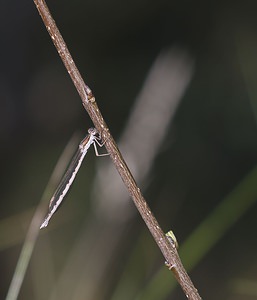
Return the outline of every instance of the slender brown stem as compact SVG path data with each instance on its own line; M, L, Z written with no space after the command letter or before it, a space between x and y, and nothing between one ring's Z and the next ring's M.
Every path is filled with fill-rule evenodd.
M67 70L82 100L83 105L92 120L96 128L101 134L102 138L106 141L105 146L114 164L130 194L137 208L151 233L167 262L182 288L188 299L197 300L201 299L201 298L184 268L179 257L176 249L167 239L141 193L116 144L103 118L90 88L86 85L81 76L63 39L56 25L44 0L33 0L56 48Z

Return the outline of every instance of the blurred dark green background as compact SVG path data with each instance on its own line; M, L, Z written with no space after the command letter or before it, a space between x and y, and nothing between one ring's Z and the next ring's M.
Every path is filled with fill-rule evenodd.
M194 61L194 75L180 103L160 152L155 161L149 186L144 193L149 204L164 230L173 229L181 245L189 238L192 233L230 193L239 187L240 193L239 203L245 203L252 199L250 205L232 220L228 230L221 233L216 242L189 273L204 299L257 299L257 259L256 218L257 180L249 173L256 168L257 156L257 6L256 1L97 1L46 1L84 79L94 92L100 108L114 136L118 138L121 134L135 99L153 62L161 51L169 47L178 46L187 51ZM84 135L92 124L81 104L80 99L51 41L32 0L18 1L3 0L0 8L1 56L0 79L1 198L0 259L1 270L0 299L5 298L32 213L37 205L59 155L73 133L77 131ZM146 288L151 279L163 263L163 258L137 214L131 221L116 261L109 273L108 284L102 292L100 283L98 296L93 299L111 299L112 292L118 285L120 274L143 274L135 294ZM74 202L63 206L63 215L72 209L70 221L55 227L48 233L52 249L51 261L55 280L59 276L82 224L85 210L89 216L91 205L85 195L89 194L89 185L94 175L94 164L96 159L91 152L73 190ZM45 231L40 237L31 261L19 299L48 299L50 293L44 283L44 275L33 266L38 259L42 264L50 258L44 255ZM137 241L140 246L135 264L125 268ZM178 287L162 299L186 299ZM33 280L38 276L42 279L40 288ZM134 289L134 282L128 280L127 289ZM214 220L218 224L226 219L226 215ZM240 184L246 177L250 179L240 189ZM232 200L229 208L233 213L234 205ZM142 263L141 257L147 255L147 260ZM166 276L172 281L172 275L167 272ZM62 212L58 211L57 218L61 219ZM197 247L201 248L201 241L197 240ZM145 238L139 242L139 233ZM192 249L187 254L189 260Z

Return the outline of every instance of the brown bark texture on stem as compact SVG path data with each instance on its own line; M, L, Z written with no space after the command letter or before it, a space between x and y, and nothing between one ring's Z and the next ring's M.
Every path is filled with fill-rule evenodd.
M136 206L162 253L168 265L173 272L177 280L188 299L197 300L202 299L184 268L182 264L176 249L168 240L150 209L125 162L106 124L98 107L91 89L85 84L65 43L44 0L33 0L36 6L50 36L68 72L82 100L83 105L90 117L96 128L100 133L102 138L105 142L105 146L112 160Z

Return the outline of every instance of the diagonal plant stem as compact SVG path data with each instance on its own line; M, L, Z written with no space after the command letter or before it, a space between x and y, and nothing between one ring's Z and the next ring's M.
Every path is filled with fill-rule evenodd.
M166 260L168 265L173 267L171 269L188 299L197 300L201 299L201 298L184 268L178 255L177 251L168 240L166 237L144 198L124 160L100 112L91 89L84 82L60 33L50 12L44 0L33 0L56 48L74 84L82 100L82 104L88 113L97 130L101 133L102 138L106 141L105 146L112 160L137 208L151 233Z

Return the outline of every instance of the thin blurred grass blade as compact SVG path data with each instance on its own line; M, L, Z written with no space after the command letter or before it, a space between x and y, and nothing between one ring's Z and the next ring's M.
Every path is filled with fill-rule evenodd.
M5 300L16 300L19 294L28 266L39 232L39 227L41 223L45 213L45 209L48 203L51 194L54 188L60 180L66 168L66 167L72 156L78 143L78 138L77 134L74 134L68 143L60 157L57 163L49 180L39 203L33 216L26 235L19 258L15 269L14 274Z

